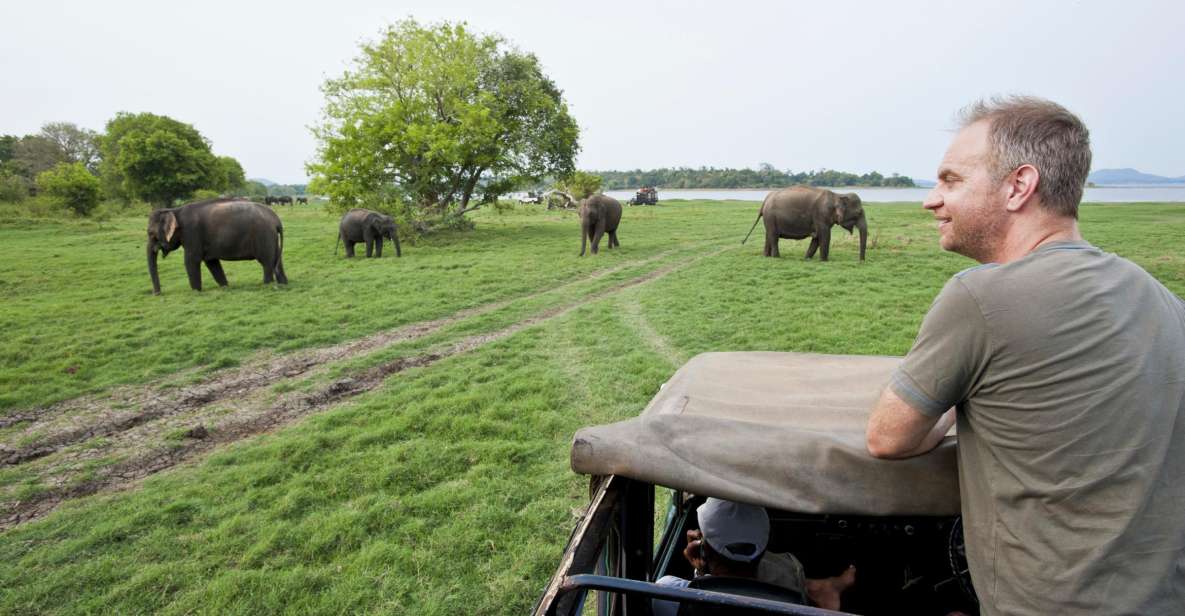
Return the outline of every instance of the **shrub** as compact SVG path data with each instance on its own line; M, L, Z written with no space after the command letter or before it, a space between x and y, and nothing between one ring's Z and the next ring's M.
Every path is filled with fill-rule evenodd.
M100 184L98 179L88 171L82 163L60 163L54 167L39 174L36 181L39 190L51 198L61 202L79 215L86 215L98 205L100 193Z
M0 202L11 202L18 203L24 201L29 195L29 184L27 180L18 175L0 171Z
M585 171L574 171L566 177L562 179L558 186L562 190L570 194L572 198L578 201L588 197L600 191L602 184L602 177Z

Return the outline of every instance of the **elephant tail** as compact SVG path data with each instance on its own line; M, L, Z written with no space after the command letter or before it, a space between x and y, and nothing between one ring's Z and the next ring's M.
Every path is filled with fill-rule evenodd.
M282 257L284 241L284 234L282 225L277 225L277 242L276 265L276 269L280 272L282 272Z
M762 212L764 208L762 208L758 213L755 221L753 225L748 233L742 242L743 246L747 241L747 240L751 235L757 224L762 218Z

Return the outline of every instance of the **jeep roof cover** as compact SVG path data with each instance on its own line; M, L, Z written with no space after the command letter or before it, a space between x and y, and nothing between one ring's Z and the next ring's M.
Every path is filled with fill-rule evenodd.
M698 494L732 499L795 512L864 515L958 515L960 507L954 437L950 435L937 449L920 457L897 461L873 459L864 448L867 414L900 358L764 352L701 353L678 370L637 418L579 430L574 437L570 461L575 472L600 475L616 474Z

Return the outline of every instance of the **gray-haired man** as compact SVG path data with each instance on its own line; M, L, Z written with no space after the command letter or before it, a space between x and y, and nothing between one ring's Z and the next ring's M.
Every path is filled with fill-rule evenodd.
M1135 264L1084 242L1077 225L1077 209L1091 161L1088 131L1079 118L1055 103L1026 96L970 106L938 170L938 183L923 205L937 219L941 247L983 263L951 278L933 303L913 346L873 410L868 427L868 451L879 457L910 457L933 449L957 420L960 482L968 562L984 614L1185 614L1185 303Z

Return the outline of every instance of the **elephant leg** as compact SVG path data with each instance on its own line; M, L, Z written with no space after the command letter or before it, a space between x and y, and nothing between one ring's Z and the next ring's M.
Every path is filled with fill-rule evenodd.
M268 284L274 282L274 259L267 257L260 257L257 261L261 264L263 271L263 283Z
M368 226L363 233L363 237L366 247L366 257L370 259L373 255L375 236Z
M619 242L616 235L616 230L609 232L609 248L619 247Z
M826 231L820 233L818 242L820 251L820 257L821 261L829 261L830 229L829 227Z
M185 266L191 289L198 291L202 291L201 272L200 268L202 263L202 259L197 250L192 251L186 250L185 257Z
M776 230L771 226L766 229L766 236L764 256L777 258L781 256L778 247L778 236Z
M591 245L591 251L593 255L598 253L599 244L605 232L605 224L603 221L599 221L596 225L593 239Z
M819 241L816 236L812 236L805 257L807 260L812 259L815 253L819 246Z
M383 249L383 239L380 237L375 239L375 258L381 258Z
M355 242L347 240L344 242L345 250L345 254L347 258L354 258L355 254L354 248Z
M275 263L275 279L280 284L288 284L288 280L284 271L282 261L282 255L277 252Z
M226 276L219 260L215 259L207 259L205 262L206 266L219 286L225 287L229 285Z

